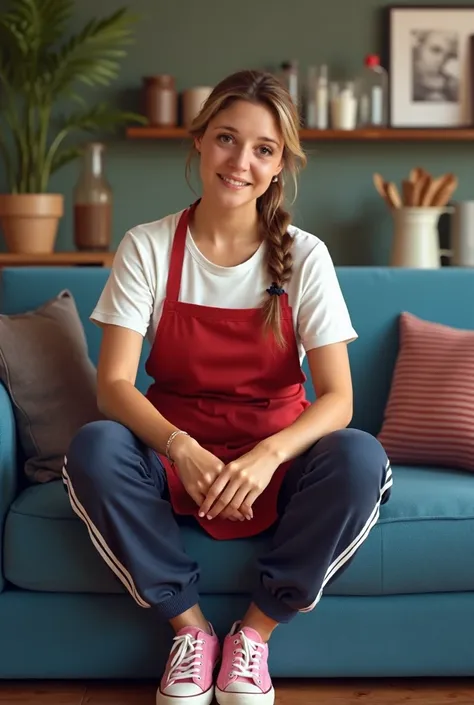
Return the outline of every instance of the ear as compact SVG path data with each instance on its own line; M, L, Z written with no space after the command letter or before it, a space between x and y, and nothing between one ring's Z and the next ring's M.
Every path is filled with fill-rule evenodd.
M200 153L201 149L201 147L202 137L198 137L194 138L194 146L197 152Z
M276 172L275 171L275 176L281 175L280 174L284 168L284 164L282 160L279 165Z

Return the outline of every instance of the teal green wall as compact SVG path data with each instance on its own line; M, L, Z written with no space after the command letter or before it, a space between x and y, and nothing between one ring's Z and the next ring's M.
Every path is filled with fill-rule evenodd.
M119 80L106 93L123 106L136 109L140 106L141 82L144 75L163 72L174 74L180 90L199 84L214 84L227 74L244 67L275 67L285 58L298 58L303 69L310 64L326 62L338 76L352 76L360 69L365 53L382 51L382 8L389 3L371 0L240 0L236 3L224 0L130 0L130 8L142 16L137 26L137 42L131 48ZM300 180L299 195L293 210L295 223L325 239L337 264L387 264L391 233L390 219L372 184L372 172L379 171L391 180L400 181L413 166L420 165L436 173L455 171L460 181L457 198L474 198L473 169L474 146L466 143L322 144L308 141L309 163ZM184 179L184 164L188 149L177 142L132 141L121 138L108 144L107 173L115 194L114 217L114 242L118 242L128 228L137 223L157 218L188 204L193 197ZM65 194L67 212L60 227L58 248L72 249L71 218L71 191L77 175L78 163L62 170L52 181L51 188ZM78 0L72 29L80 27L95 14L104 15L122 6L115 0Z

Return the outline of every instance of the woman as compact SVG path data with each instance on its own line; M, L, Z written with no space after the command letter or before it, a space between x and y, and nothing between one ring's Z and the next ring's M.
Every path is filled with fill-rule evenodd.
M107 420L86 425L74 438L65 461L64 480L73 508L86 524L94 545L139 605L171 623L176 635L157 695L157 703L209 705L215 692L220 705L273 704L274 692L268 670L268 641L275 626L315 607L325 586L348 565L378 517L380 504L388 499L392 471L377 439L363 432L346 428L352 416L352 390L346 343L356 338L328 251L322 240L291 225L283 206L283 173L293 175L305 158L298 140L298 117L287 91L269 74L246 71L228 77L216 87L192 126L193 150L199 155L202 197L188 209L131 229L120 243L111 274L91 319L104 328L98 368L98 404ZM273 527L268 550L259 560L260 581L246 614L234 623L221 648L214 630L200 610L197 589L199 568L183 549L176 515L190 515L216 540L253 536ZM134 387L144 335L153 343L145 368L153 381L145 396ZM317 399L312 405L305 397L301 362L306 354ZM213 671L220 661L215 690Z

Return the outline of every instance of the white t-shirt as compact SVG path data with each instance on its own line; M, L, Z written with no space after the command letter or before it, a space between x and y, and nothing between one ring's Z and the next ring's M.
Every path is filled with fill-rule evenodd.
M123 326L138 332L152 344L161 315L165 294L172 243L181 211L156 221L139 225L127 232L118 247L110 275L91 317L92 321ZM300 361L310 349L337 342L354 340L358 336L352 325L329 252L324 242L311 234L290 225L289 231L294 239L292 248L293 272L286 289L292 311ZM204 257L196 245L188 228L179 300L186 303L222 308L258 308L268 295L265 291L271 283L265 262L266 247L263 243L250 259L236 266L225 267L214 264Z

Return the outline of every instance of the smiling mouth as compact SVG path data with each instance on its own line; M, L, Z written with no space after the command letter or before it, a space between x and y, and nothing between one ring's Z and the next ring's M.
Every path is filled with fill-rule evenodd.
M237 188L243 188L243 187L251 185L250 183L245 181L239 180L224 176L225 175L218 174L219 178L226 183Z

